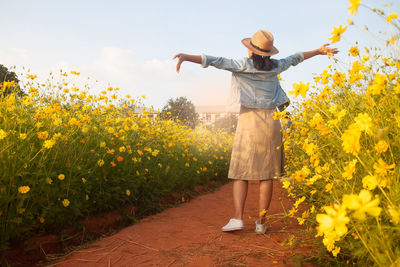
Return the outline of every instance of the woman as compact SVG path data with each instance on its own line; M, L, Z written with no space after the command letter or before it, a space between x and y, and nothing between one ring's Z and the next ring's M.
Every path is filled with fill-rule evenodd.
M274 37L269 31L259 30L250 38L246 38L241 41L248 50L248 58L236 60L205 55L198 55L178 54L174 56L178 61L176 67L178 73L182 63L187 61L199 64L203 67L213 66L217 68L224 69L232 72L231 91L232 102L241 104L241 108L231 156L228 177L233 180L234 215L226 225L222 227L222 231L243 230L243 214L249 180L259 180L259 218L256 222L256 233L263 234L266 230L264 213L269 207L272 197L273 179L280 177L283 172L284 156L282 146L281 124L278 120L274 120L273 116L277 107L287 106L289 100L280 85L277 75L302 61L317 55L335 54L339 51L335 48L329 48L327 43L319 48L308 52L300 52L279 60L270 59L270 56L277 54L279 50L273 45Z

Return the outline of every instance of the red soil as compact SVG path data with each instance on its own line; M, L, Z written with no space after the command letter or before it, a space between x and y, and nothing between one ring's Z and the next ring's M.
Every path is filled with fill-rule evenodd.
M254 233L255 226L254 222L258 214L258 182L250 182L244 217L245 230L227 233L221 231L221 227L226 224L233 212L232 201L232 183L226 184L216 191L212 193L200 196L177 207L168 209L158 214L145 218L135 225L128 227L113 235L101 239L80 250L76 251L54 266L60 267L95 266L287 266L286 261L297 252L307 253L310 248L304 247L295 249L280 244L292 234L301 229L292 221L283 221L283 207L287 207L289 202L280 188L279 182L274 182L274 189L273 198L269 212L270 219L267 224L269 228L265 235L258 235Z

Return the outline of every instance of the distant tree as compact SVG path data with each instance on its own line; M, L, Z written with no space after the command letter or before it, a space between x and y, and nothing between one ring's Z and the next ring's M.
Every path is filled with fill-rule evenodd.
M231 133L235 132L236 130L238 118L233 114L228 114L228 115L215 121L214 126L219 129L223 129L228 132Z
M167 103L163 108L160 114L160 118L165 119L171 119L175 121L179 121L183 124L189 127L194 128L198 122L198 115L195 111L195 107L192 102L185 97L178 97L180 98L173 99L173 98L169 99Z
M22 91L22 90L19 85L19 80L15 72L10 72L7 67L4 66L0 64L0 96L4 96L3 97L12 93L14 93L19 96L21 97L26 94Z

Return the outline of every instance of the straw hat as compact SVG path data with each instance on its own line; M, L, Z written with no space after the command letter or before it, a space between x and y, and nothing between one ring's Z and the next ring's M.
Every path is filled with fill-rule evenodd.
M242 43L250 50L256 54L263 56L271 56L276 54L279 53L278 49L272 45L274 40L273 36L270 32L263 30L259 30L251 37L253 38L246 38L242 40Z

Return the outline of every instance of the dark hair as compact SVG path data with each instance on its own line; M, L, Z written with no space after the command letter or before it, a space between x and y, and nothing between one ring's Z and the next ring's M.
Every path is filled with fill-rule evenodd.
M269 71L275 67L275 62L273 62L270 58L270 56L263 56L253 53L251 58L252 58L253 63L254 67L258 70L264 70Z

